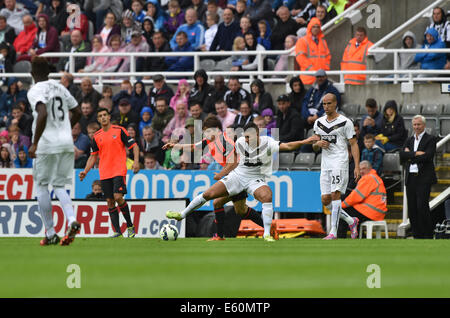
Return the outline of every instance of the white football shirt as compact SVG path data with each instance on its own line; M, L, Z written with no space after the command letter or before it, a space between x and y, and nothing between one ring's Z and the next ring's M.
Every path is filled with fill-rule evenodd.
M327 140L330 144L329 149L322 149L321 170L348 170L349 165L348 146L348 140L355 136L354 126L351 120L344 116L340 115L330 122L327 120L327 116L325 115L316 120L314 124L314 133L320 136L322 140Z
M46 105L47 115L46 126L37 146L36 154L52 154L66 152L74 152L74 145L72 136L72 132L69 115L69 110L78 106L78 103L66 88L56 80L49 80L36 83L28 92L27 96L33 112L34 121L32 127L33 136L35 135L37 116L36 106L40 102Z
M234 171L239 175L245 178L252 177L270 177L272 174L273 154L279 151L280 142L275 140L271 137L267 136L260 136L260 141L259 146L255 148L251 148L249 144L245 141L245 137L239 137L234 145L239 156L239 164Z

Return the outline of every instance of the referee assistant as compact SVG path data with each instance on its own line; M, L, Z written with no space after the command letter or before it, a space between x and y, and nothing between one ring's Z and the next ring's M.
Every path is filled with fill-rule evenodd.
M102 189L105 195L114 231L113 237L121 237L122 233L119 223L118 207L122 213L127 224L128 237L135 237L135 229L131 219L128 205L123 196L127 193L125 178L127 173L126 160L126 148L133 149L134 158L133 169L134 173L139 172L139 149L134 139L130 137L125 129L119 126L111 124L111 116L108 110L104 108L99 108L97 112L97 120L101 124L102 128L94 134L92 142L92 151L84 170L79 175L81 182L100 157L99 166L99 170ZM116 201L118 206L116 208Z

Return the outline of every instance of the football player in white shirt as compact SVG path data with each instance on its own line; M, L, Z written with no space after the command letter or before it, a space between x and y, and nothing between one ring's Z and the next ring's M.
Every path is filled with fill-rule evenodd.
M264 240L271 242L275 239L269 234L273 216L272 192L266 181L266 177L270 177L272 173L273 153L281 151L292 151L299 148L305 144L310 144L319 140L318 136L313 136L305 140L301 140L287 143L281 143L268 136L260 136L258 127L255 123L251 122L244 127L244 136L239 138L235 144L236 154L239 155L239 161L235 160L234 166L230 167L231 172L216 183L203 193L194 198L186 208L181 213L168 210L167 217L179 220L184 218L193 211L199 208L208 201L217 198L227 196L232 196L244 191L255 197L258 201L262 203L262 212L264 227Z
M341 194L346 192L348 180L349 159L347 142L349 142L351 147L351 151L355 164L354 175L356 180L360 178L359 165L360 154L354 129L354 126L350 119L336 112L337 103L336 96L331 93L324 95L323 104L325 115L316 120L314 124L314 132L316 136L320 137L320 141L316 142L314 146L322 148L322 153L320 183L322 203L332 212L332 221L330 233L323 239L330 240L337 239L337 233L339 218L343 218L348 224L352 233L352 238L356 238L357 233L358 219L350 217L341 207Z
M67 89L57 81L48 79L49 65L46 59L42 57L34 57L32 61L32 69L31 73L35 82L27 94L33 113L33 141L29 151L30 158L35 158L33 166L33 175L40 212L46 231L46 237L40 241L40 245L50 245L54 244L69 245L74 239L76 234L80 229L80 224L76 220L71 200L65 189L65 184L71 184L74 167L74 147L72 133L72 127L81 117L81 112L77 102ZM60 202L69 225L65 236L61 241L55 231L53 224L51 199L48 187L50 184L53 188L56 196Z

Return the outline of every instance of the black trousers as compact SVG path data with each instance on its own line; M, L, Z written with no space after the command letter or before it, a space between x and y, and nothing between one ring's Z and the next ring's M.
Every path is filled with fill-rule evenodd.
M360 224L371 219L362 214L352 207L351 207L343 209L345 212L352 217L357 217L359 220L359 224ZM338 238L346 238L349 227L347 223L342 219L340 219L339 222L338 230L337 234Z
M408 182L406 185L407 200L408 208L408 214L410 221L413 237L420 239L429 239L433 238L433 228L431 214L429 206L429 201L431 188L431 184L422 182L417 176L410 174L408 178Z

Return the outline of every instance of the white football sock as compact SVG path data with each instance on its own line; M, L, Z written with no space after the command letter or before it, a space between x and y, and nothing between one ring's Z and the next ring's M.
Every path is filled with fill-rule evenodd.
M36 187L36 191L40 214L43 221L46 232L46 236L49 238L55 234L56 234L54 227L52 215L52 207L50 195L48 187L37 185Z
M54 192L60 203L69 225L76 220L75 215L73 208L72 201L64 188L54 188Z
M202 206L206 203L206 201L203 196L203 194L200 194L192 200L189 204L181 213L182 217L185 218L191 213Z
M349 226L353 224L354 223L354 219L343 210L341 206L340 211L340 218L344 220Z
M332 203L332 222L331 227L330 234L334 234L332 235L337 236L337 231L339 223L339 217L341 206L341 200L333 200Z
M264 236L269 235L270 235L270 230L272 222L273 216L273 204L271 203L263 203L262 206L262 215L264 226Z

